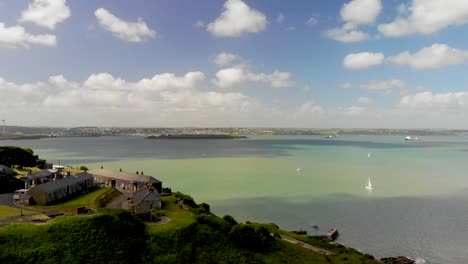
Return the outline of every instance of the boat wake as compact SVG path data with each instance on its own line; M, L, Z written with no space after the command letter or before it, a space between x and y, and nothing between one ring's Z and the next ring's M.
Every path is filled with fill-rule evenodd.
M416 258L415 260L415 264L424 264L427 262L422 258Z

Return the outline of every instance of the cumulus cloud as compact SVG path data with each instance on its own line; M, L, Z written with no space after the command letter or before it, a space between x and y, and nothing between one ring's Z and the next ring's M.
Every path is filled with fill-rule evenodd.
M29 45L55 46L57 41L55 35L47 34L34 35L30 33L26 32L26 31L23 27L19 26L6 27L4 23L0 23L0 47L9 48L20 48L18 47L27 48L31 46Z
M18 22L23 23L32 23L42 27L45 27L51 30L55 29L56 25L64 21L70 17L71 13L70 8L66 4L66 0L33 0L28 6L28 8L22 12Z
M373 102L373 99L372 99L368 97L359 97L357 100L358 103L363 104L368 104Z
M347 43L354 42L359 42L368 39L369 35L357 29L361 25L368 25L374 23L376 18L380 13L382 9L382 5L380 0L353 0L348 3L345 3L342 7L340 13L341 18L344 22L343 26L339 28L334 28L329 30L325 32L325 36L334 40Z
M408 51L403 52L395 56L388 57L387 60L392 63L400 65L407 65L414 69L435 69L455 65L463 64L468 58L468 51L452 48L445 44L440 44L436 43L429 47L424 48L413 54Z
M265 29L267 24L267 19L264 14L251 8L241 0L227 0L224 5L224 12L215 20L207 25L207 30L214 35L218 37L237 37L247 33L256 33Z
M357 42L363 41L368 39L369 35L361 31L357 30L347 30L343 28L335 28L325 32L326 36L337 41L348 43Z
M48 80L28 83L16 83L0 78L0 93L11 100L0 105L0 111L9 111L11 117L20 112L25 115L14 116L23 123L29 116L44 115L63 121L60 125L81 124L91 121L95 124L106 125L113 124L117 125L130 124L137 121L141 127L143 119L147 126L151 120L165 121L172 125L183 125L182 121L194 125L199 121L205 123L197 123L207 125L211 122L218 122L225 119L227 113L230 117L247 115L257 107L258 103L256 99L239 92L228 92L210 91L202 84L205 77L202 72L189 72L180 76L170 73L157 74L150 78L141 79L135 82L128 81L108 73L100 73L92 74L86 79L80 82L69 81L62 75L51 76ZM60 119L60 116L68 116L67 120ZM204 120L196 120L202 116Z
M413 0L411 7L406 9L412 12L409 16L396 18L393 22L379 25L378 29L385 37L400 37L413 34L430 34L446 28L450 26L463 25L468 22L468 2L464 0Z
M226 66L231 64L236 60L240 59L240 57L238 55L230 53L222 52L223 53L219 53L213 60L213 63L219 66Z
M277 17L276 20L277 23L282 23L284 21L285 17L281 12Z
M323 114L325 110L324 111L324 107L315 104L311 101L306 101L308 102L305 102L301 105L299 110L301 113L316 114Z
M468 108L468 92L433 93L429 91L424 91L426 92L421 92L414 95L409 95L405 96L400 99L400 106L407 108L418 109L422 110L435 111L439 111L443 112L448 111L459 111L464 110L465 112Z
M344 89L348 89L352 88L352 83L348 82L344 83L342 83L338 85L339 88Z
M358 25L367 24L372 24L380 13L382 9L382 5L380 0L352 0L351 2L344 4L340 12L341 18L347 23L346 27L354 27Z
M390 80L383 80L385 81L371 80L365 84L361 84L360 87L361 89L372 90L390 90L396 88L402 89L406 86L405 82L402 81L397 79L394 79Z
M287 72L282 72L277 70L270 74L261 73L257 73L253 72L246 68L240 67L233 67L219 70L216 74L216 78L213 80L216 85L224 88L231 87L236 85L254 83L266 84L276 88L289 87L294 85L295 83L292 79L291 73Z
M205 79L205 74L201 72L187 72L184 76L178 77L176 75L169 73L165 73L156 75L150 79L143 79L136 83L137 87L145 90L152 91L158 91L170 89L187 89L195 87L197 84Z
M318 24L318 19L315 17L311 17L304 23L309 26L313 26L317 24Z
M360 52L362 53L349 54L344 58L343 62L343 66L349 69L356 70L361 70L370 68L379 65L383 63L385 58L384 54L380 53Z
M95 15L99 23L103 29L110 32L115 36L123 40L130 42L143 42L147 40L156 36L156 32L148 27L148 26L140 17L137 22L131 22L125 21L117 17L104 8L100 8L95 11Z
M195 27L200 28L204 28L205 26L205 22L201 20L197 20L194 25Z

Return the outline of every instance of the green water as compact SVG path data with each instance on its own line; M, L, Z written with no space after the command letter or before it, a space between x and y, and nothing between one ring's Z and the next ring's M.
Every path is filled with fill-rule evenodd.
M468 187L468 181L465 176L466 153L454 150L408 149L370 149L351 147L313 146L313 147L298 146L286 157L260 158L212 158L175 160L170 159L126 160L113 162L86 164L90 167L97 168L103 165L107 168L122 169L126 171L144 171L145 174L154 176L163 181L164 185L191 194L201 200L214 202L225 199L267 197L281 197L286 199L299 200L322 197L335 194L348 194L356 196L391 197L399 197L452 194ZM371 193L364 189L369 176L375 188ZM300 172L295 170L300 167ZM367 153L371 153L370 159Z
M142 171L161 180L164 186L192 195L197 201L210 203L213 212L220 215L229 214L242 221L274 222L284 229L306 229L313 233L312 225L316 224L320 226L319 234L331 227L337 227L340 231L338 242L363 250L379 257L405 255L426 259L426 263L447 264L468 264L466 249L468 242L468 138L459 136L443 137L424 137L418 142L405 142L401 136L345 136L331 140L316 136L285 137L252 137L246 140L161 140L149 141L139 137L65 138L3 142L6 145L18 145L34 149L41 158L65 165L86 165L91 168L122 169L129 172ZM369 177L375 189L371 191L364 189Z

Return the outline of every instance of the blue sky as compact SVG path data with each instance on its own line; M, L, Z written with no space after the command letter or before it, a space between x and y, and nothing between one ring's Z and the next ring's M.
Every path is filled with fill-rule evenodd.
M468 99L466 65L468 58L468 2L461 0L355 0L337 1L227 0L168 0L146 1L112 0L90 1L39 0L0 1L0 99L8 101L0 106L0 116L12 125L80 126L85 125L114 126L232 126L267 127L381 127L404 128L467 128ZM215 58L232 58L216 65Z

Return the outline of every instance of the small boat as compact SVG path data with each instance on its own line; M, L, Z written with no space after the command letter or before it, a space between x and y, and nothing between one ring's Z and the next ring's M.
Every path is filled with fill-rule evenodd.
M368 153L368 158L372 157L371 156L371 153Z
M412 140L412 137L410 136L408 136L404 139L407 141Z
M368 183L365 188L369 190L373 190L374 189L371 182L370 177L368 179Z
M296 170L297 172L301 172L303 170L301 168L297 168Z
M318 225L314 225L312 226L314 229L318 229L319 228Z

